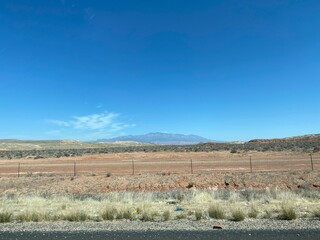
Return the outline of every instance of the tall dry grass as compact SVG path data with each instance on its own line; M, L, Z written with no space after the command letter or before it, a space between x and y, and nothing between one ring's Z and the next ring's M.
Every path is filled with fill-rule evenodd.
M270 218L292 220L296 218L319 218L320 200L320 190L312 190L286 191L275 189L257 190L249 189L238 191L225 189L219 190L179 190L164 192L115 192L102 195L76 195L54 196L20 195L2 195L0 198L0 222L18 222L63 221L99 221L120 220L135 221L133 220L152 221L167 221L173 219L181 219L186 218L190 220L197 220L214 218L219 219L227 219L239 221L248 218Z

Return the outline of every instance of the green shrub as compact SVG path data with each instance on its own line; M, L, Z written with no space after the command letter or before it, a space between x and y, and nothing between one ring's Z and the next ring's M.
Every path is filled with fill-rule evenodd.
M222 208L221 206L213 205L209 207L208 212L210 218L219 219L224 219L225 217L225 213Z
M237 149L231 149L230 153L237 153Z

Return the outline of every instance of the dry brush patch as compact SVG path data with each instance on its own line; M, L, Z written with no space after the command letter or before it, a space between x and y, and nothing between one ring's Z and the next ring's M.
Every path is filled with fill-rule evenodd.
M0 222L19 222L68 221L76 222L87 221L114 221L118 220L135 221L165 221L177 219L204 220L212 218L219 219L226 219L234 221L241 221L247 218L262 218L292 220L299 218L306 219L319 218L320 200L320 190L288 191L273 189L257 190L253 189L239 190L219 189L221 190L199 190L191 189L189 190L179 190L163 192L115 192L99 195L76 195L54 196L20 195L2 195L0 198Z

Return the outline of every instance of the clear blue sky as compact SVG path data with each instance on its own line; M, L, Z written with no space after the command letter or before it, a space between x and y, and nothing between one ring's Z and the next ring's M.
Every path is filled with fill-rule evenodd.
M130 134L141 134L155 131L174 133L195 134L212 139L223 140L247 140L253 138L285 137L320 132L320 0L300 0L285 1L277 0L253 1L224 0L218 1L186 0L122 1L30 0L26 1L2 0L0 6L0 138L43 139L75 139L86 140Z

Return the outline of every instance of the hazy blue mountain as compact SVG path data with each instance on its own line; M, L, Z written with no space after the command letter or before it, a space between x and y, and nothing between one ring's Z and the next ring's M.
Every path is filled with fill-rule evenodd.
M174 134L157 132L155 133L150 133L142 135L134 135L122 136L114 138L106 139L100 139L96 140L99 142L103 142L124 141L133 141L146 143L163 144L174 144L178 145L189 144L196 144L202 142L207 142L211 140L195 135Z

